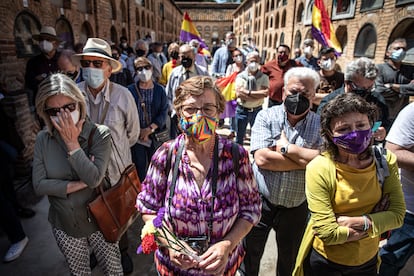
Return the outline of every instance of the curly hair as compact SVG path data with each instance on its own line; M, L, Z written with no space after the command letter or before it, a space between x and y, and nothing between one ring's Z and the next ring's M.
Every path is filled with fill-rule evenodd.
M216 98L217 110L218 114L220 114L224 111L225 105L225 100L221 92L215 84L213 78L206 76L196 76L188 79L180 84L178 88L175 91L174 108L178 114L180 114L184 101L191 96L197 96L201 95L205 93L206 89L211 89L215 94Z
M322 138L324 139L323 150L328 152L334 158L336 158L338 154L338 147L333 143L332 138L332 134L331 123L334 118L338 118L343 116L346 114L355 112L367 115L370 122L371 127L378 118L378 108L374 104L366 102L363 98L352 93L346 93L336 97L327 103L320 114L321 130L320 130ZM369 147L359 156L364 157L371 153L370 148L372 147Z

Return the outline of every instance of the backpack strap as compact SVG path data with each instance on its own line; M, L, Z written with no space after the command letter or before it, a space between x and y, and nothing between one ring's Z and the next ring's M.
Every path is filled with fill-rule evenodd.
M390 174L389 169L386 157L387 155L387 151L384 147L376 145L373 145L372 150L373 148L373 154L375 158L376 166L376 170L378 179L381 186L382 189L385 182L385 180Z

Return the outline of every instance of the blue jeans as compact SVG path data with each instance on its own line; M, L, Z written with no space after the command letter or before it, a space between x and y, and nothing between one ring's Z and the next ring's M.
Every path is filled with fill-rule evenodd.
M405 213L404 224L399 228L392 231L390 239L388 239L387 244L382 247L380 251L380 256L382 260L379 273L380 276L391 276L398 275L400 270L404 267L409 258L414 254L414 214Z
M250 109L242 107L243 106L238 105L236 111L236 119L237 133L236 142L241 145L243 145L244 136L245 136L248 123L249 123L251 128L253 125L258 112L262 109L262 106Z

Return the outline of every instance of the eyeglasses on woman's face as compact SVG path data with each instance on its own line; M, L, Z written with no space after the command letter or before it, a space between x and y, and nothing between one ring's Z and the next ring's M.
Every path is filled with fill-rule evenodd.
M183 106L183 110L184 116L190 116L195 114L199 112L197 111L201 111L202 114L213 117L214 116L217 114L217 106L213 104L207 104L201 107L196 107L191 105Z
M44 111L50 116L57 116L57 113L61 111L62 109L64 110L68 109L71 112L75 111L77 106L77 104L75 103L70 103L60 107L50 107L45 109Z
M151 65L146 65L144 66L140 66L136 67L136 71L142 72L140 71L144 70L142 69L149 70L151 69Z

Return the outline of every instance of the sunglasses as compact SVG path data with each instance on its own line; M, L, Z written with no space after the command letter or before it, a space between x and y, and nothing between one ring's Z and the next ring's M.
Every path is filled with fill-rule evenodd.
M82 67L90 67L92 62L94 67L98 68L102 68L104 61L102 60L80 60L80 63Z
M71 112L75 111L77 104L75 103L70 103L61 107L53 108L46 108L44 111L50 116L56 116L59 111L60 113L61 109L65 110L67 109Z
M146 66L142 66L136 67L136 70L141 72L143 69L150 70L151 69L151 65L144 65Z

